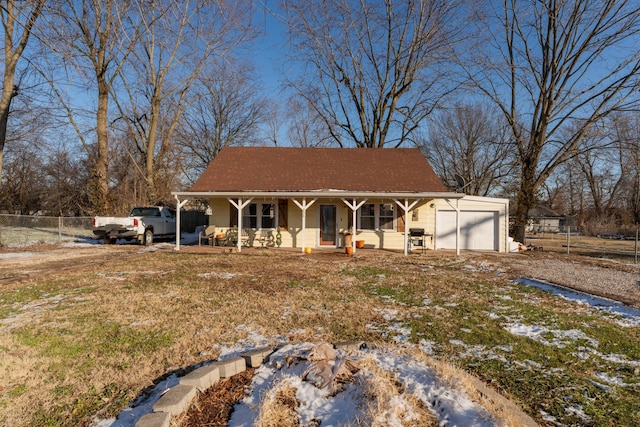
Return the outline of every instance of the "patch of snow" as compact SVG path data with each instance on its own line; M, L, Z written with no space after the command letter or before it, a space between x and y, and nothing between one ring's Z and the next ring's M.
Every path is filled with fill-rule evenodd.
M325 426L351 425L357 420L366 419L367 411L364 404L367 398L358 381L345 384L342 391L332 396L324 389L319 389L301 379L308 366L303 360L315 345L310 343L297 344L285 344L270 356L269 362L255 370L248 396L235 406L228 424L233 427L249 427L255 425L264 395L275 386L283 381L296 388L296 397L300 404L296 410L300 416L301 425L309 425L318 420ZM439 379L434 370L409 356L395 351L369 349L361 352L356 358L370 358L382 369L392 373L406 390L405 394L420 399L425 406L436 415L440 426L452 426L487 427L494 424L486 410L469 399L463 391L452 388ZM140 397L115 418L103 420L93 419L93 427L134 427L140 417L152 411L152 407L162 394L179 383L179 378L172 374ZM415 418L410 405L401 394L394 399L395 414L402 413L406 422ZM386 413L381 421L384 425L401 426L400 420L392 413ZM245 325L240 325L242 329L249 330ZM228 352L227 356L240 354Z
M607 355L601 355L602 359L603 359L610 362L615 363L631 366L640 367L640 361L629 361L625 355L615 354L611 354Z
M562 286L538 280L527 278L520 278L515 282L528 286L532 286L559 296L564 299L578 304L587 305L604 312L620 316L622 320L617 322L619 325L629 327L640 326L640 309L628 306L622 303L607 298L599 297L586 293L567 288Z
M30 252L15 252L13 253L0 253L0 259L24 258L28 258L32 257L36 255L36 253Z
M504 330L505 329L514 335L526 337L534 340L546 345L562 348L566 347L569 341L585 340L594 347L598 347L598 341L587 336L584 332L575 329L567 330L552 330L540 325L528 325L517 322L513 323L508 323L504 325ZM549 334L553 335L553 339L551 341L544 337Z
M428 355L434 355L435 353L435 347L439 347L435 341L426 340L421 338L418 345L421 351Z
M626 386L626 384L621 378L613 376L611 376L605 372L596 372L595 375L597 379L604 382L612 385L621 386Z
M228 280L233 278L239 275L240 274L235 273L213 272L210 272L206 273L201 273L197 275L198 277L209 278L218 278Z
M107 419L94 419L91 427L134 427L137 422L140 418L148 413L153 412L153 406L163 394L173 387L179 384L179 378L174 373L160 382L151 389L144 393L133 402L115 418Z
M385 320L389 321L397 319L398 311L399 310L389 309L379 309L375 308L372 310L382 315Z
M540 410L540 414L541 414L543 420L550 423L557 424L557 418L547 413L546 411Z
M432 369L409 357L388 352L375 352L370 355L378 364L381 368L395 373L397 378L406 388L406 392L419 399L429 407L438 417L439 425L444 426L466 426L470 427L479 426L493 426L490 417L486 410L473 402L462 392L451 388L440 382Z
M574 406L570 406L566 408L565 407L565 412L569 414L573 415L577 417L582 421L587 423L590 422L591 418L584 411L581 407Z

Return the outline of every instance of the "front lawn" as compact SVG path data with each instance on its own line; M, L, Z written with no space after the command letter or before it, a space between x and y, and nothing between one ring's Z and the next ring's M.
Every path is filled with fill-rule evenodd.
M335 253L300 254L275 250L250 250L237 254L188 253L156 250L130 260L125 256L107 266L78 269L37 277L0 289L0 424L16 426L87 426L94 417L105 419L116 415L162 375L217 358L225 349L236 345L277 344L287 341L331 342L355 340L413 347L475 375L521 407L542 425L640 425L640 333L637 325L509 280L507 255L448 257L434 254L405 256L377 251L364 251L354 258Z

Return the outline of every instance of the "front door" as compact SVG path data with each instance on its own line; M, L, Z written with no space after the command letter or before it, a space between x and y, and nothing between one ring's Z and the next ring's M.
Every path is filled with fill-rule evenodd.
M320 245L331 246L336 246L337 227L336 216L336 205L319 205L320 213Z

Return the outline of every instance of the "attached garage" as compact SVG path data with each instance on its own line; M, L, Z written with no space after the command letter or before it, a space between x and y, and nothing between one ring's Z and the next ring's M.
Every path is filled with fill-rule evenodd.
M466 196L458 201L452 201L446 205L440 204L436 211L435 238L435 249L452 250L458 248L462 250L504 251L504 240L507 234L506 227L508 220L506 216L506 200L491 198ZM456 231L456 218L459 214L459 236ZM459 238L458 246L455 242Z
M468 211L460 211L460 248L468 250L493 250L497 251L499 247L497 227L498 227L498 212ZM436 219L436 249L456 249L456 211L438 211Z

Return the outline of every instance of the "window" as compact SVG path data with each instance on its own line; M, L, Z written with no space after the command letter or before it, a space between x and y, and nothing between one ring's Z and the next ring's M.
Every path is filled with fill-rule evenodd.
M389 203L379 204L379 228L385 230L394 230L394 208L393 204Z
M260 206L262 207L261 212L261 224L260 228L269 228L267 229L275 228L275 204L268 204L264 203Z
M368 230L372 230L376 229L375 222L375 204L364 204L360 209L360 215L359 219L360 219L358 227L359 229Z
M276 204L272 203L251 203L243 209L243 228L262 229L271 229L276 227Z
M379 204L365 204L358 210L358 229L365 230L395 230L395 212L394 205L390 203L381 203Z
M243 214L242 223L243 227L248 228L257 229L257 205L255 204L250 204L243 209Z

